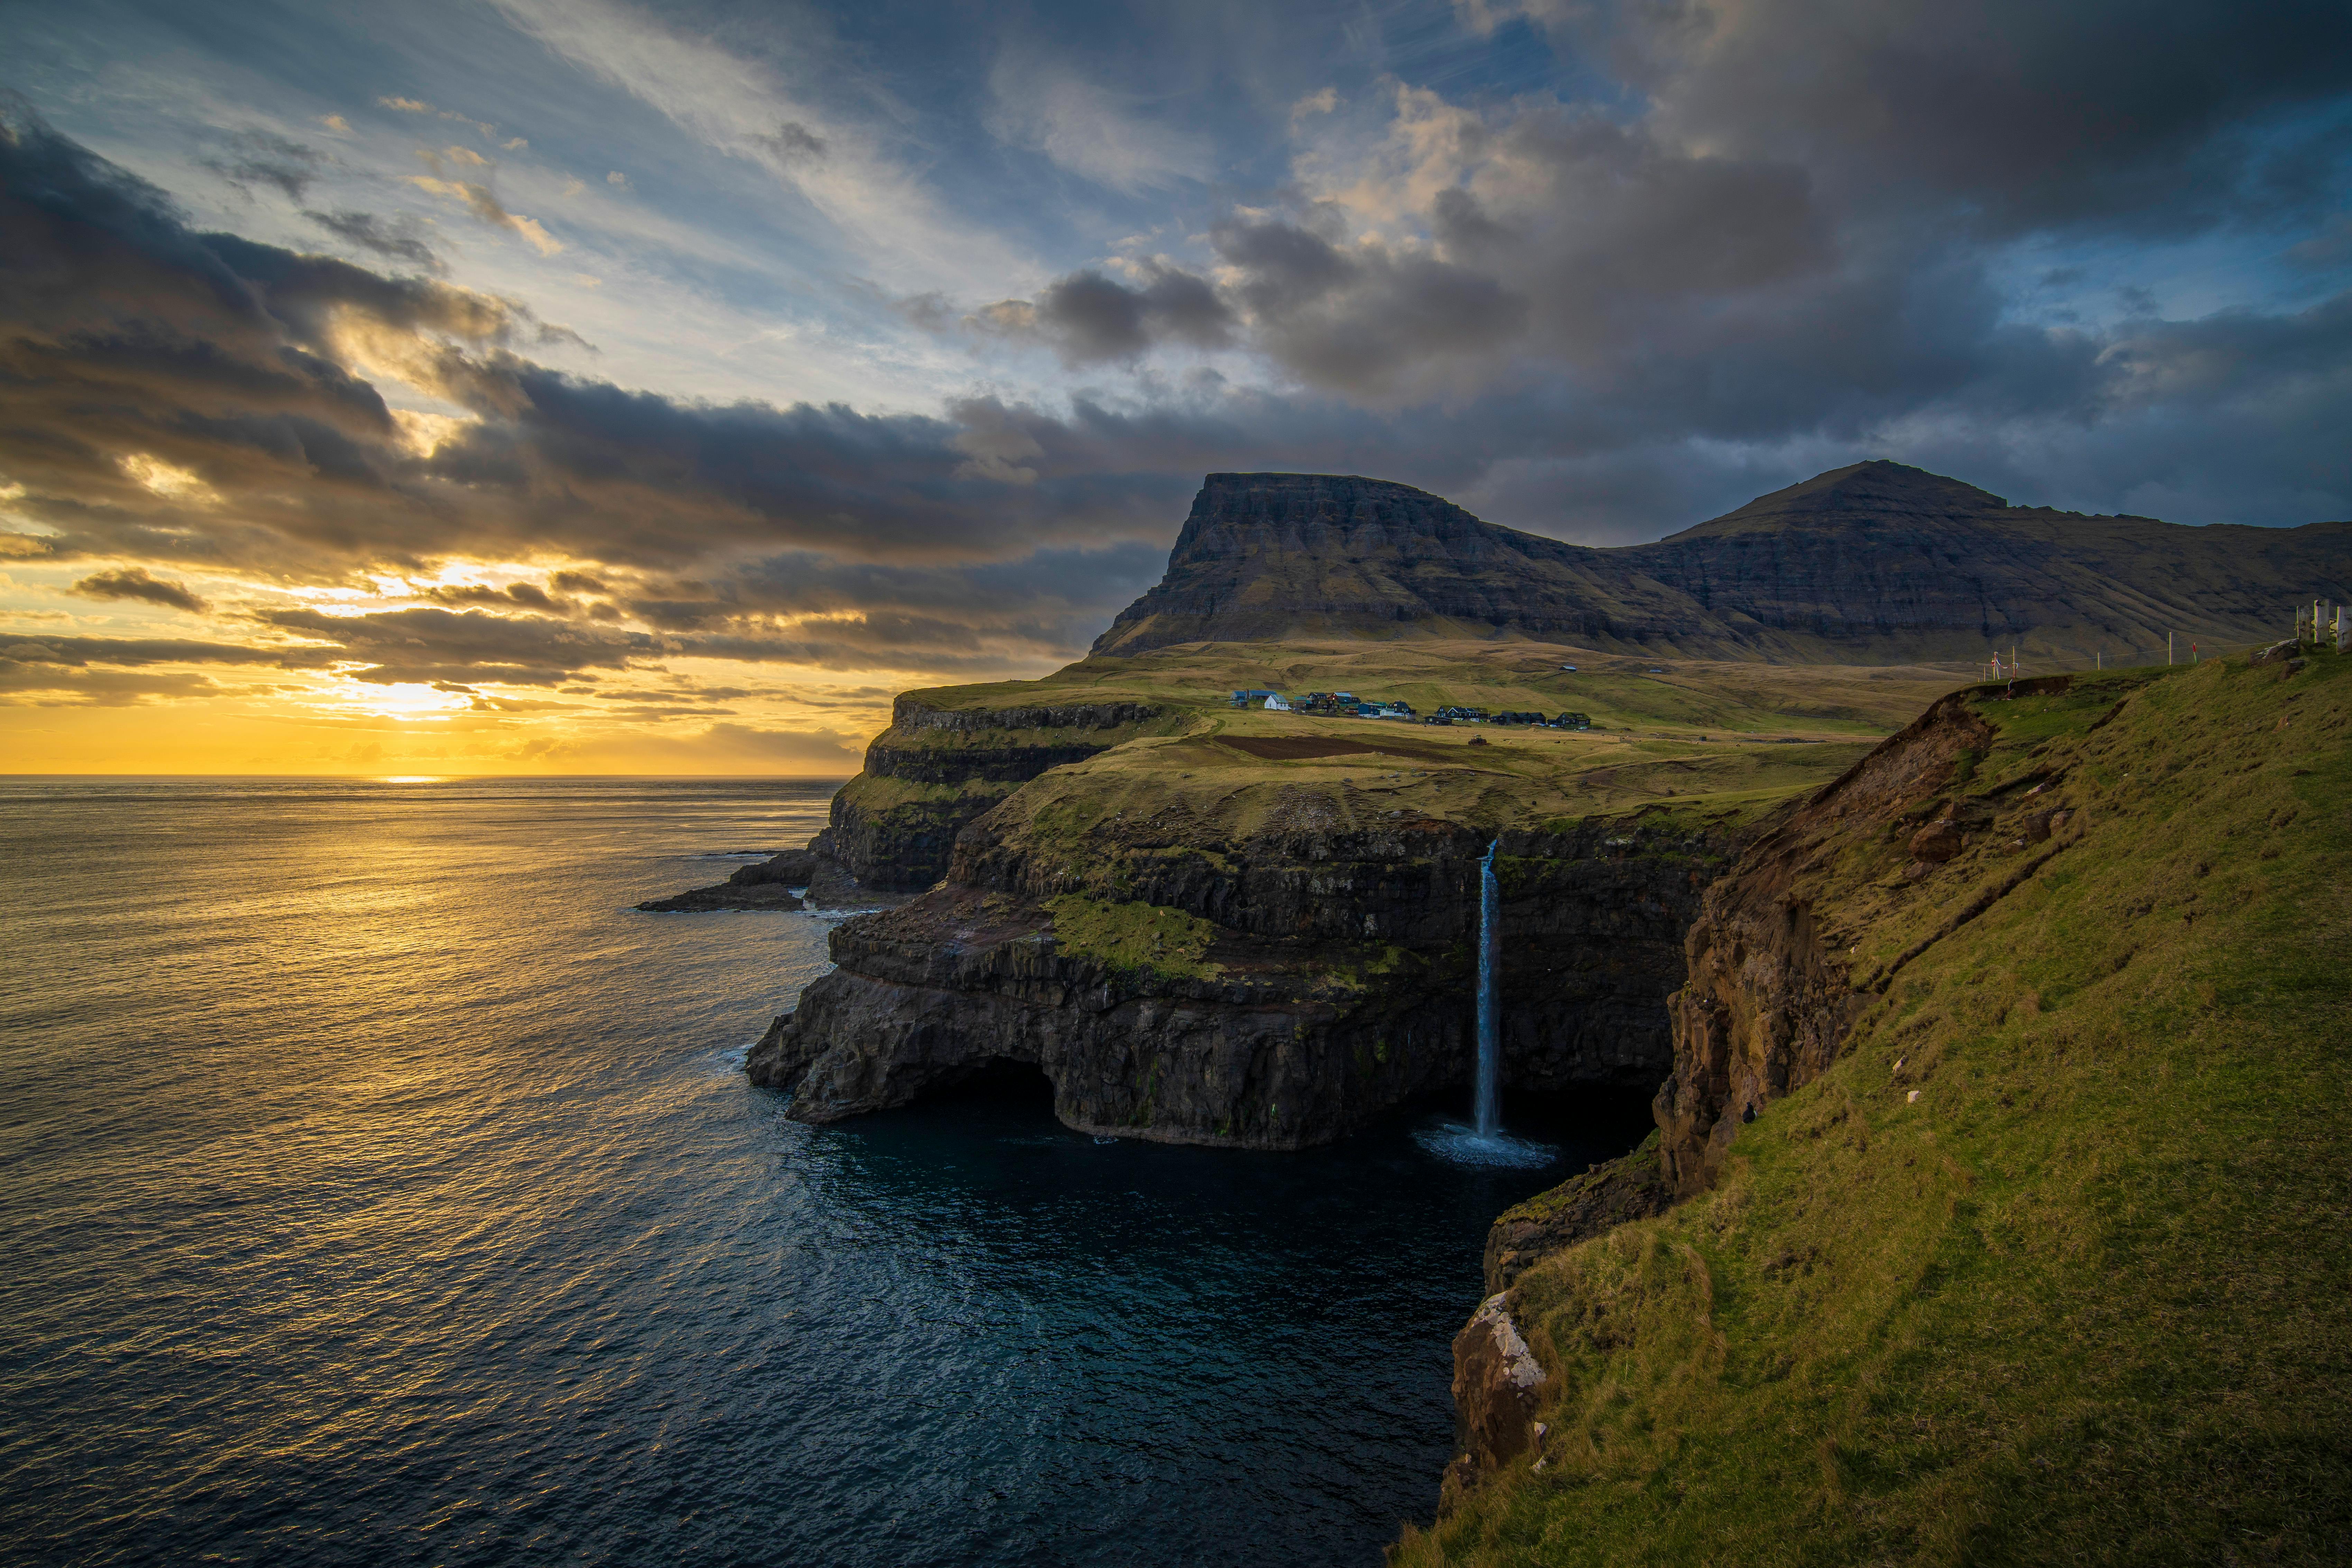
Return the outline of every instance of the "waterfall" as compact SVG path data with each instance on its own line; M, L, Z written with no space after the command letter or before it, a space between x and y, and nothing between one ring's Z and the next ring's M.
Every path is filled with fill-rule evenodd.
M1481 860L1475 1013L1476 1051L1475 1126L1450 1121L1415 1131L1416 1141L1433 1154L1466 1164L1536 1169L1554 1163L1559 1151L1554 1146L1509 1136L1501 1130L1499 1011L1500 926L1499 885L1495 867L1499 837Z
M1500 1131L1499 1096L1500 1073L1497 983L1499 947L1499 889L1494 861L1500 839L1494 841L1481 863L1480 920L1476 1005L1476 1074L1475 1123L1477 1135L1490 1138Z

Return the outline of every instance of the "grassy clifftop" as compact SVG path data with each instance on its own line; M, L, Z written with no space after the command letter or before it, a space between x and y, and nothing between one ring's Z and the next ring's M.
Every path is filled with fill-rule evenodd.
M1472 641L1180 646L1129 658L1091 658L1041 679L914 690L899 698L899 720L869 746L865 770L835 800L829 849L876 887L920 889L946 873L959 831L1019 792L1016 814L1046 811L1087 823L1181 805L1201 831L1250 832L1268 810L1296 811L1309 795L1338 809L1377 773L1405 769L1411 787L1389 779L1382 805L1483 826L1528 825L1705 795L1735 813L1823 781L1957 680L1947 670L1611 659L1579 647L1488 638ZM1262 687L1297 694L1326 689L1407 701L1425 714L1445 705L1589 714L1598 728L1578 734L1502 727L1453 729L1232 708L1231 690Z
M1312 689L1340 689L1410 702L1424 714L1447 704L1505 710L1579 710L1610 729L1795 734L1822 738L1883 734L1903 724L1928 700L1965 679L1952 668L1827 666L1619 656L1568 645L1487 637L1386 642L1344 639L1179 645L1132 657L1095 656L1039 679L933 689L906 693L903 701L930 708L970 710L1080 702L1143 701L1171 710L1223 710L1232 689L1266 688L1295 695Z
M1844 953L1863 1010L1832 1067L1741 1129L1712 1192L1538 1262L1512 1288L1511 1312L1544 1367L1541 1443L1394 1551L1399 1563L2241 1563L2337 1561L2352 1533L2352 1112L2345 1076L2352 1061L2352 658L2321 655L2299 674L2241 659L2052 697L1973 704L1997 736L1948 791L1963 816L2011 809L2027 788L2074 811L2058 853L1962 922L1952 919L2047 848L1987 834L1927 875L1908 858L1908 826L1857 819L1832 831L1807 896Z

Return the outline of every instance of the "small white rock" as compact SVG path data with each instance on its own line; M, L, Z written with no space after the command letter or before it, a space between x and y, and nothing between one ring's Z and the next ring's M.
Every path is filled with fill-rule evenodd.
M1919 1099L1921 1091L1917 1089L1911 1089L1906 1096L1906 1103L1915 1102Z

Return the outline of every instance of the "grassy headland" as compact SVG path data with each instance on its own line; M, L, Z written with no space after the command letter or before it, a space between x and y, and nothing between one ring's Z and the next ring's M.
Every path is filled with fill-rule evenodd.
M1908 825L1859 824L1823 848L1807 893L1865 1005L1831 1068L1744 1126L1713 1191L1538 1262L1512 1288L1512 1314L1543 1365L1541 1446L1394 1550L1398 1563L2211 1563L2336 1561L2352 1525L2352 1111L2343 1077L2351 1059L2352 659L2328 654L2298 673L2240 659L2078 682L2064 695L1974 705L1998 736L1948 792L1962 808L2012 809L2028 788L2076 813L2031 874L2017 875L2045 848L1988 836L1925 877L1908 866Z
M1092 658L1041 679L917 690L902 699L909 706L973 714L1122 703L1149 704L1155 717L1069 736L1100 749L1024 784L954 775L960 767L985 773L1000 732L983 729L894 728L880 743L893 769L924 776L862 776L844 793L865 817L1003 808L1025 817L1034 837L1066 840L1074 862L1085 859L1087 837L1102 823L1183 815L1188 843L1237 842L1279 816L1412 816L1499 829L1665 806L1695 818L1738 819L1829 779L1959 679L1944 670L1623 659L1528 641L1421 641L1184 646L1129 658ZM1327 689L1408 701L1424 715L1444 706L1589 714L1596 727L1585 732L1495 725L1445 727L1233 708L1231 690L1262 687L1295 694ZM1046 745L1060 731L1022 730L1020 744Z

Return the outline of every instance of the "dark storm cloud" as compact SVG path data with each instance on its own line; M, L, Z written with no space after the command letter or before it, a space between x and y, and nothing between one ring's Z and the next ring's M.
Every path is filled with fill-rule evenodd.
M1530 315L1529 300L1499 279L1433 256L1395 253L1379 246L1342 249L1303 226L1276 220L1223 224L1213 236L1221 257L1244 277L1234 290L1259 326L1261 344L1276 358L1312 384L1377 395L1397 386L1400 369L1459 358L1486 358L1514 338Z
M1089 268L1056 280L1032 301L1006 301L976 314L971 323L982 331L1035 337L1052 346L1071 364L1133 358L1159 342L1177 342L1202 348L1222 347L1233 342L1236 315L1204 279L1156 262L1140 268L1139 285L1130 286Z
M1530 95L1473 108L1398 85L1382 119L1308 116L1307 184L1206 226L1218 266L1184 274L1228 308L1231 336L1310 388L1358 405L1407 408L1384 471L1429 475L1456 468L1439 443L1468 439L1483 456L1463 493L1496 499L1507 521L1574 532L1602 496L1727 503L1743 498L1690 473L1762 484L1891 448L1999 464L2011 486L2113 505L2116 453L2162 468L2204 409L2225 418L2223 383L2172 363L2189 339L2224 338L2235 385L2268 387L2286 428L2350 417L2338 345L2311 312L2074 330L2021 323L2004 268L2013 244L2122 247L2270 226L2284 261L2321 278L2352 259L2342 210L2352 178L2352 12L2334 4L2000 5L1956 10L1915 0L1746 0L1738 4L1488 3L1477 15L1531 14L1578 59L1609 69L1624 94L1595 106ZM1184 339L1115 297L1076 318L1059 301L1098 292L1080 272L982 314L1034 328L1070 358L1129 358ZM2291 521L2352 506L2331 456L2305 451L2294 476L2207 447L2216 468L2198 517ZM2129 315L2154 316L2158 296L2124 278L2107 296ZM2084 286L2093 268L2043 266L2044 288ZM1658 532L1671 511L1603 530Z
M2326 191L2344 144L2332 127L2266 125L2268 118L2337 97L2352 83L2352 11L2330 0L2284 0L2254 7L2198 0L2079 0L2064 5L2011 0L1958 8L1921 0L1759 0L1737 5L1626 4L1603 7L1537 0L1526 8L1577 45L1608 58L1622 82L1652 97L1666 130L1731 155L1799 162L1847 197L1896 202L1959 199L1974 220L1998 230L2114 224L2142 231L2204 224L2222 211L2306 200ZM2335 155L2312 156L2315 142L2333 142Z
M182 584L155 578L140 567L94 574L75 583L69 591L84 596L108 600L137 600L197 614L206 613L210 605Z
M512 352L556 332L519 304L422 278L389 279L349 263L189 228L160 193L16 113L0 141L0 470L30 492L14 504L56 532L16 546L63 557L100 552L313 578L417 564L451 553L560 554L649 570L796 549L881 559L1006 559L1056 541L1166 530L1171 479L1115 463L1045 476L1011 465L966 421L816 406L688 403L562 374ZM476 416L426 443L394 416L370 376L389 374ZM154 462L187 481L159 486Z
M2296 260L2324 282L2343 184L2341 17L2308 5L2273 12L2292 52L2221 6L1989 12L1984 38L1924 5L1762 2L1542 16L1631 87L1603 112L1529 95L1470 109L1402 87L1329 156L1334 177L1202 218L1196 260L1087 268L971 315L929 295L904 309L918 322L1045 345L1070 363L1139 370L1052 412L996 396L956 400L936 416L677 399L560 371L528 356L566 334L510 300L192 228L161 194L14 112L0 134L0 474L47 534L0 537L15 552L350 584L369 569L424 575L445 558L545 563L544 585L433 588L433 608L268 622L317 646L259 650L260 662L362 667L372 679L573 685L665 657L803 660L842 668L990 669L1073 651L1150 580L1203 470L1265 468L1364 473L1423 485L1517 526L1613 541L1653 535L1857 456L1903 456L2029 500L2132 509L2287 522L2352 510L2340 432L2352 419L2345 298L2289 312L2054 328L2020 321L1993 248L2021 234L2083 241L2304 221ZM417 232L341 209L306 213L325 235L411 270L440 269ZM1167 379L1145 357L1160 348L1263 355L1287 391ZM781 163L832 156L814 132L787 121L763 146ZM394 382L467 421L420 423L386 404ZM2079 250L2034 262L2052 289L2096 273ZM488 222L522 221L437 168Z

